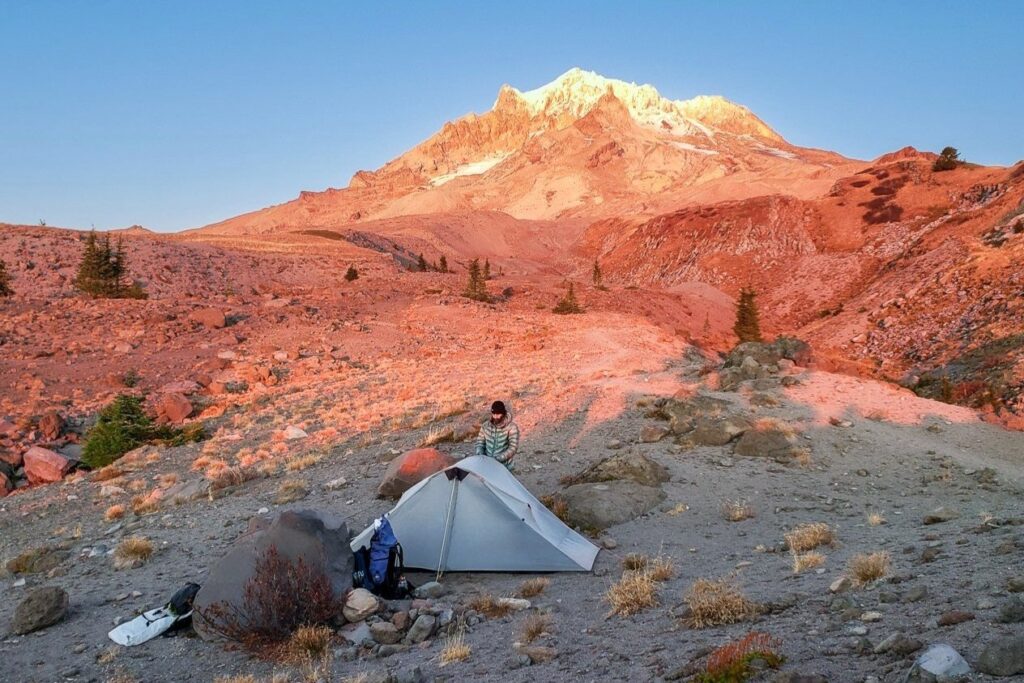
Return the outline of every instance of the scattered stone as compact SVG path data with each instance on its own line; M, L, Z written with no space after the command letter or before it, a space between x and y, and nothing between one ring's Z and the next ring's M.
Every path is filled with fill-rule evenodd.
M300 428L290 424L283 432L283 438L286 440L296 440L305 438L309 435L305 431Z
M22 600L15 610L11 623L11 632L17 635L24 635L47 627L57 623L63 619L67 613L69 602L68 594L62 589L53 586L34 589Z
M927 586L921 585L912 587L903 598L903 603L913 603L918 602L928 596Z
M379 605L379 601L370 591L360 588L356 588L349 593L346 599L343 609L343 615L348 622L354 623L363 621L378 610Z
M173 424L179 424L192 414L193 407L190 401L183 395L179 393L168 393L161 395L154 406L158 421Z
M641 428L639 436L639 441L642 443L654 443L659 441L667 435L669 431L666 427L659 425L646 425Z
M917 660L916 665L920 670L930 674L939 680L952 681L971 672L971 668L959 653L949 645L941 644L933 644Z
M767 424L754 427L745 431L737 442L734 451L738 455L753 457L764 457L771 458L780 463L786 463L797 457L803 452L803 448L799 445L794 431L782 425Z
M949 626L954 625L975 619L975 615L969 612L957 610L952 610L941 615L938 619L937 624L940 626Z
M436 624L436 617L425 614L420 614L417 618L410 629L407 635L407 640L411 643L419 643L427 639L432 634Z
M334 491L338 490L347 486L349 482L345 477L338 477L338 478L331 480L327 482L323 485L324 489L330 491Z
M504 597L500 597L497 601L498 604L502 606L508 607L514 611L520 611L529 609L531 605L530 601L522 598Z
M226 323L226 319L223 311L219 309L210 308L193 311L189 316L191 320L209 328L217 329L225 327Z
M543 646L531 645L526 645L516 642L515 647L516 652L524 656L528 657L531 664L536 664L550 661L558 656L558 652L555 648Z
M867 611L860 616L860 620L864 622L876 622L881 620L883 616L880 612L874 611Z
M1024 576L1018 576L1016 577L1011 577L1007 579L1006 586L1007 590L1012 593L1019 593L1024 592Z
M997 619L1001 623L1019 623L1024 622L1024 598L1017 596L1013 596L1001 605Z
M620 480L630 480L645 486L657 486L662 483L669 481L670 475L664 466L643 454L627 452L604 459L566 481L571 484L597 483Z
M422 599L435 599L445 595L447 591L442 584L436 581L432 581L425 583L414 590L414 597Z
M725 413L731 408L731 402L702 394L698 394L692 397L684 399L669 399L660 410L669 417L669 428L674 435L682 435L694 429L696 419L700 416L717 415Z
M397 643L401 640L402 634L393 623L386 621L380 621L369 624L370 633L373 640L379 643L388 645Z
M1004 636L986 645L977 661L978 670L984 673L995 676L1012 676L1018 674L1024 674L1024 634L1019 633L1015 635Z
M608 536L604 536L599 541L602 547L607 550L612 550L618 547L617 541L613 538Z
M833 593L840 593L850 589L852 586L852 582L850 578L845 576L842 576L833 581L830 585L829 590Z
M60 414L53 410L45 412L38 422L38 428L43 438L49 441L55 440L61 435L64 425L64 421Z
M959 512L954 509L942 506L925 515L923 519L923 524L928 525L946 522L955 519L959 517Z
M751 426L750 420L740 415L731 414L722 416L702 416L697 418L691 438L696 445L717 446L723 446L744 434Z

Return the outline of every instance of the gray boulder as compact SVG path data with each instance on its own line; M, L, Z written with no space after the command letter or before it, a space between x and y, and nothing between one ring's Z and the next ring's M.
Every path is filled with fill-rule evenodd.
M68 594L62 589L55 587L41 587L30 592L16 608L11 623L11 632L17 635L24 635L44 628L59 622L64 618L68 611L69 599Z
M567 518L570 524L589 531L599 531L635 519L664 501L666 494L658 487L644 485L632 480L618 480L599 483L587 483L574 485L565 489L561 495L568 507Z
M751 427L750 421L743 416L733 414L711 417L699 417L696 421L694 430L689 437L696 445L719 446L725 445L740 436Z
M670 477L667 469L661 464L642 454L626 452L607 458L588 468L570 480L573 484L584 483L597 483L618 480L630 480L646 486L657 486L661 483L668 481Z
M213 616L209 609L217 604L226 609L246 613L245 594L246 585L255 575L257 565L271 547L275 548L280 557L295 565L300 560L312 570L323 572L330 581L334 598L340 603L346 592L351 588L353 558L349 543L348 527L340 518L315 510L285 511L274 517L261 517L251 520L248 530L236 540L225 556L214 565L194 601L194 627L200 636L210 641L222 637L204 615Z
M981 653L976 664L979 671L994 676L1013 676L1019 674L1024 674L1024 633L1002 637L988 644Z
M783 463L788 462L801 453L801 448L798 443L795 432L781 425L759 425L745 431L740 438L735 447L735 453L742 456L770 458Z
M409 643L419 643L430 637L435 627L436 621L436 617L426 614L420 614L410 628L406 637Z
M669 417L669 427L671 432L676 435L682 435L694 429L696 421L699 417L722 415L730 410L732 404L728 401L701 394L682 399L669 399L661 408L662 412Z

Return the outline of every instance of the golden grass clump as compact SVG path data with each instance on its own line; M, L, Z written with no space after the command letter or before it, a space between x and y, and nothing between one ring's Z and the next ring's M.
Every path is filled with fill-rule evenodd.
M141 516L154 513L159 510L161 499L158 493L154 491L146 495L138 495L133 497L131 505L133 513L138 516Z
M674 561L669 557L660 555L649 562L647 570L653 580L657 582L663 582L667 581L673 577L675 573Z
M612 606L609 615L616 614L623 616L632 615L657 604L656 587L655 582L649 573L645 571L634 571L624 573L621 579L609 588L603 598Z
M148 560L154 552L153 543L146 538L141 536L133 536L125 539L120 542L115 550L114 555L115 567L120 569L133 567Z
M538 500L546 507L560 520L564 523L567 523L568 509L568 503L562 498L555 495L545 495Z
M798 574L807 569L817 568L825 563L825 556L818 552L812 551L802 553L792 552L793 562L793 573Z
M301 661L312 659L319 659L329 654L334 632L330 627L320 625L318 626L303 626L297 629L288 640L285 648L288 655L291 659Z
M535 613L528 616L523 624L521 632L521 640L526 643L530 643L546 633L550 633L552 621L551 616L547 614Z
M700 578L684 594L684 599L690 611L689 621L693 629L740 622L753 618L758 612L758 606L744 595L741 590L728 579L712 580Z
M125 506L121 504L114 504L107 508L104 514L104 519L109 522L122 518L125 514L126 510Z
M283 481L280 486L276 495L272 501L276 504L285 504L297 501L306 497L309 492L305 481L294 479Z
M418 442L417 447L430 447L440 443L453 442L456 440L456 434L453 426L444 427L433 425L429 430L427 434Z
M216 491L239 485L245 482L260 477L259 473L255 469L239 466L218 468L208 472L204 475L210 482L210 487L211 491Z
M835 541L834 533L831 527L826 523L819 522L801 524L785 534L784 538L790 550L798 553L812 550L823 545L833 545Z
M889 573L890 565L890 556L887 552L881 551L868 554L856 554L850 561L848 565L849 575L856 585L861 586L884 577Z
M490 618L499 618L504 616L512 611L512 607L508 604L500 602L490 594L485 594L472 598L468 603L469 608Z
M537 577L522 582L517 590L517 594L522 598L530 598L541 594L549 587L550 583L549 579L541 577Z
M636 571L644 569L648 563L648 557L642 554L636 553L630 553L625 556L622 561L622 565L625 570Z
M676 516L685 512L689 510L689 507L683 503L679 503L666 513L671 516Z
M720 507L720 511L724 519L728 521L735 522L742 521L754 517L755 513L751 505L745 500L740 499L734 500L727 499L722 502Z
M868 514L867 521L870 526L877 526L882 525L886 523L886 519L880 513L875 512Z
M289 471L302 471L322 460L326 455L322 453L310 453L305 455L292 458L287 461L286 468Z
M101 482L113 480L123 476L125 472L114 464L110 464L96 471L90 476L90 480L94 482Z
M446 638L440 654L440 662L442 666L467 660L471 654L471 648L465 641L464 633L459 631Z

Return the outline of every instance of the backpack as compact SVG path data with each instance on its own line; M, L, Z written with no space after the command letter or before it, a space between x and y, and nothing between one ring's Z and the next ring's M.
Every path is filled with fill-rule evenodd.
M386 599L400 599L410 596L414 587L405 579L404 554L387 518L381 518L379 525L372 536L369 548L362 547L354 552L353 587L366 589Z

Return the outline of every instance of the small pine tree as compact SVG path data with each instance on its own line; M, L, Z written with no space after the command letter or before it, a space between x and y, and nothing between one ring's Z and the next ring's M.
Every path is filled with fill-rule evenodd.
M82 256L75 279L75 286L79 291L92 296L102 296L104 291L103 256L95 232L91 230L86 238Z
M450 272L446 258L444 255L441 255L439 261L438 270L442 273L446 273Z
M429 269L428 265L423 254L421 252L418 257L417 264L417 269L421 272L427 272Z
M12 295L13 291L10 285L12 279L10 275L7 271L5 262L0 258L0 297L7 297Z
M601 270L598 262L596 258L593 264L592 275L592 282L595 287L599 289L603 288L603 279Z
M354 265L350 265L347 270L344 277L346 281L351 282L359 278L359 274L357 270Z
M486 302L490 301L482 271L479 263L479 259L476 258L471 261L469 268L468 280L463 296L478 301Z
M753 289L743 288L740 293L739 300L737 304L736 319L734 331L738 338L740 343L747 342L763 342L759 325L759 315L756 303L756 293Z
M101 410L96 423L87 434L81 461L93 469L105 466L116 460L129 451L149 441L172 435L173 429L155 427L143 409L141 398L121 393L113 402Z
M490 266L489 259L485 259L482 274L484 281L491 279L491 270Z
M953 170L961 161L958 150L950 146L946 146L942 151L939 157L933 164L932 170L937 172Z
M557 314L578 314L584 312L575 297L574 286L570 281L567 292L559 301L553 309L553 312Z

